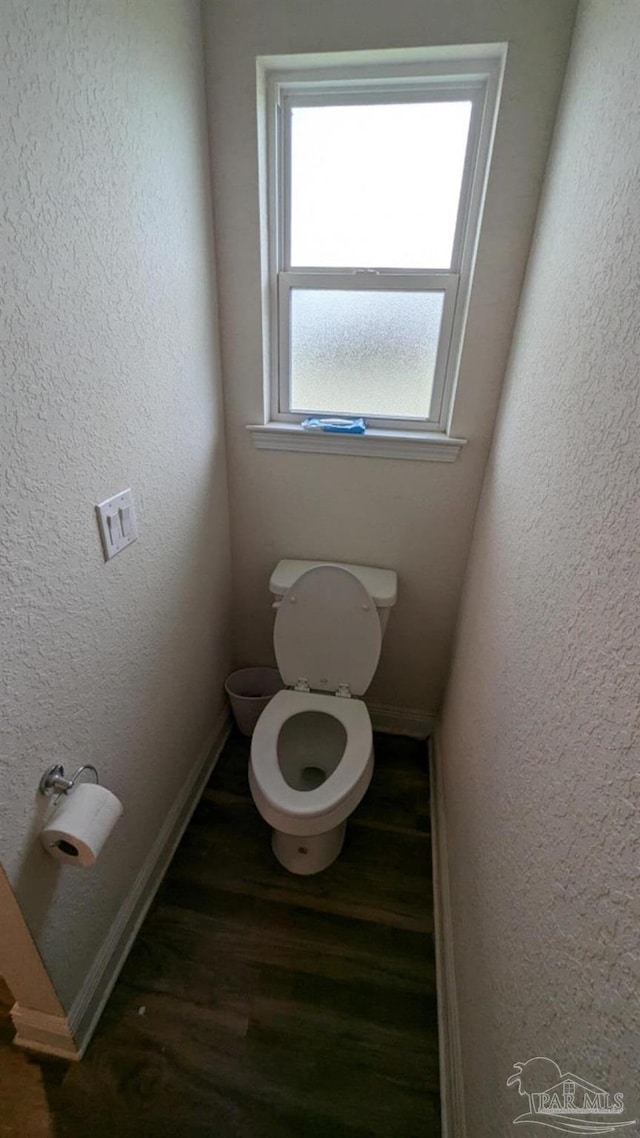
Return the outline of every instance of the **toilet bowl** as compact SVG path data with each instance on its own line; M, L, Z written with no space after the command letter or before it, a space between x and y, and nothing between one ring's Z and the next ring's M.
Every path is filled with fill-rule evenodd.
M377 667L383 631L375 599L350 566L314 563L281 592L274 632L274 644L280 672L288 689L277 693L261 714L252 736L249 778L251 793L259 812L272 828L272 848L280 864L295 874L313 874L327 868L341 852L348 818L365 794L372 776L374 761L372 729L367 706L356 696L365 692ZM379 591L389 605L395 602L395 573L366 569L367 574L382 574Z
M347 819L364 796L372 777L374 756L371 722L364 701L322 694L283 690L275 696L260 717L252 738L249 780L253 799L261 815L273 827L272 846L279 861L293 872L304 874L319 872L333 862L342 848Z

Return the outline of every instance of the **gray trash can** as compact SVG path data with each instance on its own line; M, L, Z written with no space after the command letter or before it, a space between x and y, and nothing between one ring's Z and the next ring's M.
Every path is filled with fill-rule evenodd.
M238 670L229 675L225 683L225 689L229 698L236 725L244 736L251 736L261 713L276 693L285 686L277 669L272 667L252 667Z

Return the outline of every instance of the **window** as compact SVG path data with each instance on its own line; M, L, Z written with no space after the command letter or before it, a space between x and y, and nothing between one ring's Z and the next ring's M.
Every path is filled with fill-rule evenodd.
M494 47L478 59L462 48L458 58L438 52L402 63L402 53L375 53L377 59L339 56L335 65L283 67L267 58L259 60L259 94L262 117L262 211L265 278L265 353L269 424L300 436L300 422L309 415L362 416L377 436L446 438L461 348L504 54Z

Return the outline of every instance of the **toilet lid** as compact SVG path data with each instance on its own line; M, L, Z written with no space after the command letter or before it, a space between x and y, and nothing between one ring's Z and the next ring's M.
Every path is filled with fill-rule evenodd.
M366 691L377 668L381 646L381 626L375 606L368 592L358 579L345 569L326 565L311 569L302 575L285 594L277 611L274 633L274 648L279 669L286 686L295 687L302 679L315 691L336 692L341 685L348 685L352 695L360 695Z

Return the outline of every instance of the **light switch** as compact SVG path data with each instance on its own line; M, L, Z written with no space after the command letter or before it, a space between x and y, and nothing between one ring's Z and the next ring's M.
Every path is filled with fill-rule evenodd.
M127 489L97 505L96 511L103 548L105 560L109 560L137 539L138 533L131 490Z

